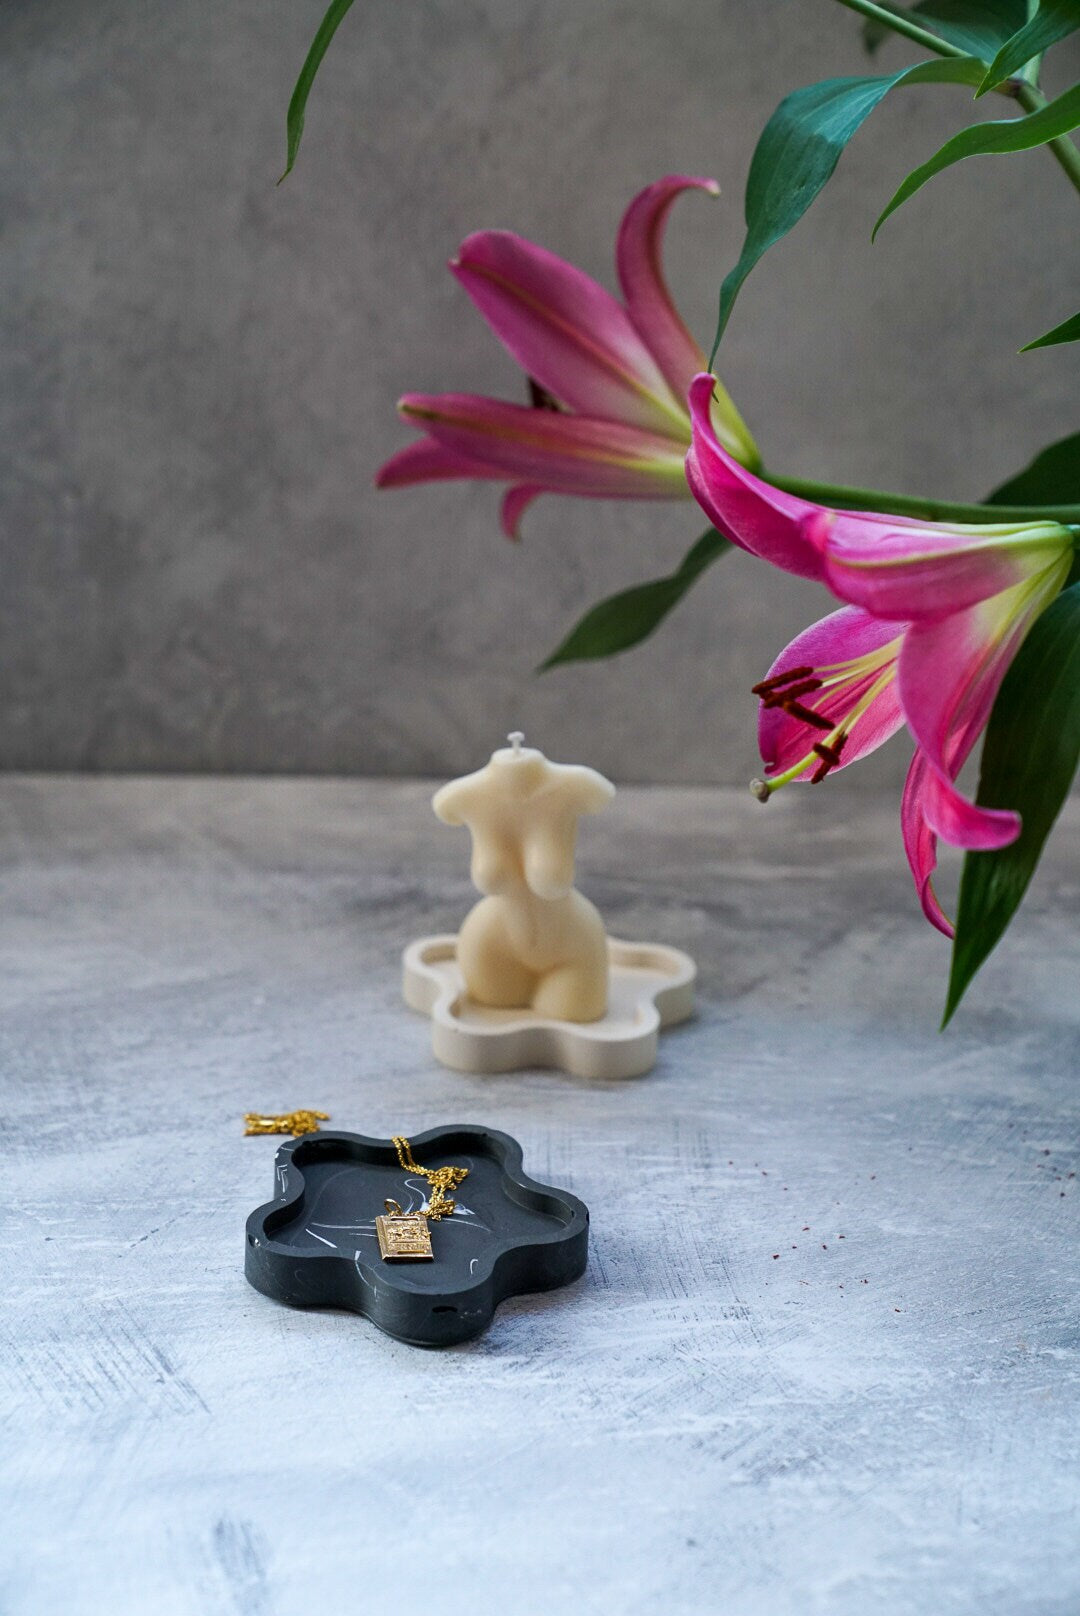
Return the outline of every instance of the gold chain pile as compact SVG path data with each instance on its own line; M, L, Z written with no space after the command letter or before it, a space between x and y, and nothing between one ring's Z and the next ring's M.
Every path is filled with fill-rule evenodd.
M319 1122L329 1119L329 1114L317 1110L301 1109L283 1114L267 1114L251 1113L245 1114L245 1135L280 1134L290 1134L295 1137L319 1131Z
M469 1168L446 1166L430 1169L420 1165L414 1159L409 1140L402 1136L394 1136L392 1141L397 1151L400 1166L405 1170L417 1173L428 1181L431 1186L426 1215L434 1221L452 1215L455 1209L455 1202L447 1197L446 1191L457 1187L468 1175Z

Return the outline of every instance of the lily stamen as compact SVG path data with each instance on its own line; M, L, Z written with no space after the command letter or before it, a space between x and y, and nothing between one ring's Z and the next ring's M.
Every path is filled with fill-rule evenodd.
M797 701L782 701L778 703L766 703L767 706L778 705L791 716L818 729L829 731L834 727L832 721L813 710L805 707Z
M872 654L843 663L809 670L816 686L829 696L846 688L857 688L869 676L875 675L847 711L828 718L792 699L789 690L776 688L776 678L790 682L797 672L801 678L805 670L799 669L762 682L762 686L772 686L760 697L763 709L782 711L795 720L827 733L826 738L811 743L806 752L783 771L751 783L751 791L761 801L766 801L777 789L801 777L814 784L820 783L842 763L842 755L850 733L892 682L896 672L894 642Z
M751 694L763 696L772 691L779 689L793 681L800 680L813 675L815 671L812 666L807 665L794 668L761 681L751 687Z
M811 749L822 761L810 778L810 783L817 784L824 780L829 772L840 764L840 756L847 740L847 732L840 732L833 743L815 743Z
M764 693L760 698L766 707L782 706L802 695L810 693L821 688L824 682L819 678L810 678L799 682L788 689L776 690Z
M773 676L752 686L751 693L757 695L765 709L781 709L797 720L825 731L833 729L833 722L799 702L797 698L821 689L825 683L811 666L799 666Z

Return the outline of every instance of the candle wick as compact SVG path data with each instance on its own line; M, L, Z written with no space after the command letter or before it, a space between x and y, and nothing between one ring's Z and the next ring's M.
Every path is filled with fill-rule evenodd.
M521 749L525 738L523 732L513 732L508 735L508 739L514 756L520 755Z

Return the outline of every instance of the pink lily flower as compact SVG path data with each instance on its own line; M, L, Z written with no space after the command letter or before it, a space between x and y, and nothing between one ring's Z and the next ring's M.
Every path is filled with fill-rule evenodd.
M995 849L1014 841L1022 829L1018 813L976 806L956 788L955 780L981 734L1006 671L1033 623L1061 589L1070 571L1075 544L1071 530L1053 521L951 525L872 513L830 510L775 489L735 461L713 431L710 406L711 378L703 373L691 385L693 441L687 460L687 480L710 519L742 547L788 571L822 581L845 605L795 638L753 690L760 698L759 743L766 776L752 787L763 800L791 780L818 782L873 750L905 724L917 744L900 805L903 842L925 916L948 936L953 930L932 889L938 838L963 849Z
M623 305L588 275L546 250L508 231L483 231L467 237L450 268L495 333L530 378L531 407L469 394L408 394L399 401L399 412L426 435L385 462L375 479L382 489L457 477L511 482L502 506L502 531L516 539L523 511L539 493L553 492L598 498L667 499L690 497L683 462L692 437L686 392L706 360L675 309L661 269L661 244L671 204L687 188L719 194L715 180L670 175L638 193L626 211L617 238L616 265ZM717 437L740 462L758 464L757 448L729 396L715 381L710 409Z

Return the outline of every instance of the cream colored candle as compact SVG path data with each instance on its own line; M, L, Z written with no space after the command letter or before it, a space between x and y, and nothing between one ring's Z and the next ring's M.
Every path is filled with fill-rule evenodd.
M612 784L591 768L553 764L539 750L524 747L522 734L514 733L483 769L445 785L432 800L436 815L447 824L468 826L473 844L471 871L474 884L484 896L468 915L459 935L456 953L470 999L492 1008L530 1008L545 1016L580 1023L598 1020L606 1014L608 995L608 951L604 927L597 909L573 887L576 832L578 816L603 809L615 795Z

